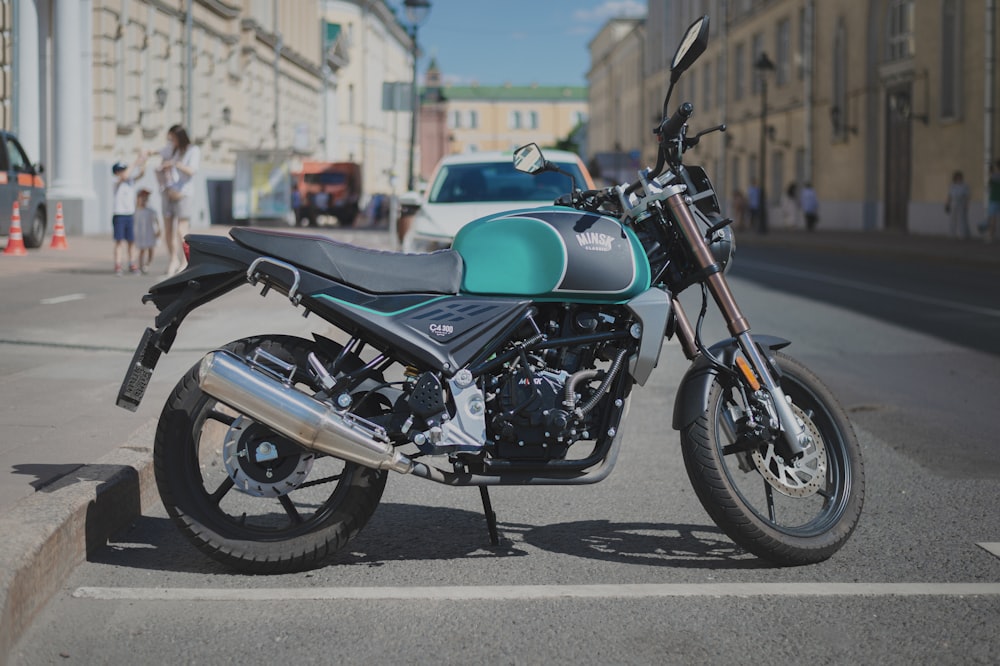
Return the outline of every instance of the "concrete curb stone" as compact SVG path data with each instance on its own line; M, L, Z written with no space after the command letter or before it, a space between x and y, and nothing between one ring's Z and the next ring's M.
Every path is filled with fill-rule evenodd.
M80 468L61 480L18 502L0 520L0 533L5 537L0 543L0 663L6 663L13 648L35 617L89 553L104 546L108 538L137 519L144 510L159 501L153 476L152 445L157 419L150 419L135 431L124 445L93 463Z

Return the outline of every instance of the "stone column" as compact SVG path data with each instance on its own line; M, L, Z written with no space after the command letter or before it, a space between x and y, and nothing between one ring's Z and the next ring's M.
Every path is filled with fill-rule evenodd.
M42 160L41 149L41 127L43 115L41 111L41 88L39 34L39 15L35 0L20 0L17 7L17 17L14 62L16 68L17 94L13 101L15 105L14 114L15 122L14 129L21 144L28 153L29 159L38 162Z
M48 198L53 212L57 201L63 203L65 225L68 233L94 233L110 227L110 221L97 220L97 198L93 188L92 165L92 92L89 83L92 79L91 69L92 35L91 0L53 0L52 31L53 57L53 92L52 96L53 126L52 154Z

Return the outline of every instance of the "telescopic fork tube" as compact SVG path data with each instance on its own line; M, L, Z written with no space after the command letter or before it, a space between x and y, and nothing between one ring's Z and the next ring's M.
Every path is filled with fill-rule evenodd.
M750 325L737 304L720 267L716 262L703 236L696 219L690 211L682 185L666 189L671 191L665 202L693 254L697 267L707 275L706 282L709 290L723 315L729 329L769 395L782 432L791 454L796 457L802 454L811 443L811 438L799 424L789 401L771 371L770 366L750 335Z

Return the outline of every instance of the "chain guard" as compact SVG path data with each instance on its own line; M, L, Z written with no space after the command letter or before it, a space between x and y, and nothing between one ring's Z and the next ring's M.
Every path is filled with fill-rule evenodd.
M815 494L825 486L827 467L827 456L823 439L814 423L799 407L792 405L793 411L812 441L803 454L790 465L776 453L773 442L755 449L749 454L758 471L775 490L789 497L802 498Z
M315 456L264 426L244 416L239 416L228 429L223 447L223 460L227 473L239 491L255 497L275 498L288 494L300 486L309 475Z

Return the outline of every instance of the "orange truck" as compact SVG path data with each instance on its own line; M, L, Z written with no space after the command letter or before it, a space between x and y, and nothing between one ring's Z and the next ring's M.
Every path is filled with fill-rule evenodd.
M294 188L293 197L293 206L297 223L310 226L317 226L319 216L332 216L336 218L340 226L348 227L353 225L358 214L361 191L361 173L360 164L349 162L319 162L303 161L300 170L291 173Z

